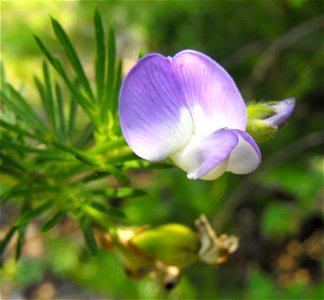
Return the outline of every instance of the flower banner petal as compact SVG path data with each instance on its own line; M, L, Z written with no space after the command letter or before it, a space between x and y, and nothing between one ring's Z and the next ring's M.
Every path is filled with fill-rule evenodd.
M231 153L238 143L239 139L237 135L230 130L222 129L206 137L197 136L193 137L191 141L184 147L170 156L175 164L188 173L188 179L197 179L199 178L209 180L215 179L222 175L226 170L227 164L227 160Z
M216 130L226 127L244 130L246 129L247 119L246 107L243 99L234 81L224 68L207 56L199 52L191 50L185 50L178 53L172 60L175 73L189 107L192 113L195 125L195 134L208 132L210 134Z
M156 161L164 159L183 145L190 139L193 129L193 124L191 115L186 107L186 103L173 71L171 59L158 54L151 54L140 59L126 77L121 87L119 103L120 124L124 137L131 148L138 156L151 161Z
M246 174L251 172L255 170L259 165L261 161L261 153L259 148L251 136L247 133L243 131L239 130L230 130L238 135L239 141L237 145L230 155L228 164L227 171L237 174Z

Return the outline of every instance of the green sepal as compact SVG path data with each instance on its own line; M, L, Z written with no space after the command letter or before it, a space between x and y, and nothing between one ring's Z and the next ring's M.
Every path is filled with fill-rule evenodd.
M257 143L263 143L273 138L276 133L278 129L277 127L270 126L261 120L249 120L248 123L246 131L252 136Z
M274 109L272 109L270 105L277 103L272 101L273 102L252 103L247 106L248 122L246 130L254 139L258 143L263 143L271 139L276 133L278 128L270 125L263 121L266 119L277 113Z
M275 114L276 113L275 110L270 107L269 104L272 104L270 105L277 103L272 101L271 103L267 102L266 104L265 102L259 103L252 103L247 106L247 112L249 121L250 120L261 120L269 117Z

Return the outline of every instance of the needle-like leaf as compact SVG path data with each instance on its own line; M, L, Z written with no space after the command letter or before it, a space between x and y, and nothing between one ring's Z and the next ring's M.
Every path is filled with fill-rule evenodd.
M49 219L46 223L43 224L40 230L41 232L45 232L49 230L59 223L62 219L66 213L66 209L65 208L61 208L55 213L53 217Z
M0 242L0 255L1 257L3 253L7 246L11 240L14 234L18 228L19 227L13 226L9 229L9 230L5 236Z
M52 130L55 136L57 136L57 124L56 117L55 104L52 87L52 84L49 70L48 66L46 62L44 62L43 65L43 71L45 86L45 90L46 96L44 100L46 101L47 113L49 121L51 125Z
M78 138L73 144L73 146L78 148L81 149L85 148L91 141L93 141L94 136L94 132L95 128L93 123L91 122L89 122L82 130Z
M25 224L29 222L30 220L35 218L39 216L45 212L53 206L55 202L55 198L52 198L50 199L41 205L34 209L29 211L26 213L20 216L16 222L16 226L20 226Z
M96 79L97 95L97 99L99 104L102 104L104 97L104 90L105 70L106 58L105 53L106 55L104 36L104 31L102 22L101 17L98 11L96 9L94 16L94 22L96 41L96 60L95 64L96 72Z
M11 85L7 85L8 92L10 93L10 96L0 91L1 98L7 107L14 112L17 116L26 121L29 125L31 127L36 131L43 134L47 131L46 125L37 114L20 93L14 89Z
M22 251L23 244L24 244L26 229L27 224L23 224L25 225L18 226L18 237L16 247L15 257L16 261L18 261L21 255ZM26 195L21 211L21 215L25 214L30 208L30 198L27 196Z
M73 46L64 30L61 26L56 20L52 18L52 25L56 36L60 42L64 49L70 61L72 66L75 71L78 78L78 79L83 87L89 98L93 101L95 100L91 87L83 69L83 68L76 52Z
M108 171L107 172L112 174L116 179L119 183L120 185L124 186L129 184L130 182L130 181L127 175L124 174L121 170L116 167L112 165L107 165L104 167L104 171Z
M125 218L125 214L120 210L105 203L102 203L93 201L89 203L90 206L101 212L113 217L118 218Z
M115 36L114 32L112 28L110 28L109 31L108 38L107 36L108 42L107 55L108 59L107 68L107 75L105 95L104 102L102 106L102 119L104 123L108 123L108 115L112 116L113 97L114 91L113 91L115 79L115 71L116 51Z
M86 113L94 122L96 120L95 119L92 112L92 108L91 104L87 98L81 93L77 87L77 85L70 80L63 67L61 63L57 58L52 56L52 55L40 39L36 36L34 36L38 45L56 71L60 74L68 88L74 97L75 98Z
M131 198L140 197L145 195L147 194L143 191L138 189L126 187L123 187L119 188L111 188L96 190L94 190L90 191L94 194L103 195L108 197L117 198L122 198L133 197Z
M98 248L91 224L89 222L88 218L84 216L83 216L80 221L80 226L84 236L86 243L90 250L92 254L95 254L97 252Z
M41 142L46 142L46 139L41 135L37 135L30 132L20 127L19 125L11 124L3 120L0 120L0 127L7 130L11 131L23 136L29 137L35 140L37 140Z
M122 72L123 64L122 60L119 60L117 68L117 70L115 78L115 84L113 88L113 93L112 100L113 98L111 110L115 118L118 118L117 108L118 104L118 97L121 84L122 80ZM114 122L115 125L119 124L117 123L119 122ZM120 129L120 126L117 126L118 129ZM116 129L116 126L115 127Z
M76 101L75 97L72 96L70 100L69 112L68 123L68 134L71 145L72 143L75 133L76 117L78 109L77 101Z
M66 129L66 122L64 108L62 97L62 91L58 83L56 81L55 88L55 94L57 103L57 107L59 123L59 134L60 140L64 143L65 143L67 134Z

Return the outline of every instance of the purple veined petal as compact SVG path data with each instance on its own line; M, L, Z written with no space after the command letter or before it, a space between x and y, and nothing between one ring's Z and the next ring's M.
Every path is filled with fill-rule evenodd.
M147 55L139 61L126 77L121 88L119 102L120 123L123 134L131 149L139 156L145 159L153 161L162 160L169 156L179 167L188 172L188 177L192 179L202 178L211 180L217 178L228 168L230 154L239 142L239 136L233 131L220 129L225 127L245 130L247 119L245 104L234 82L228 73L213 60L201 53L190 50L179 52L174 58L162 56L158 54Z
M259 148L251 136L247 133L243 131L239 130L230 130L238 135L239 141L237 145L230 155L229 160L227 167L227 171L231 172L235 174L247 174L253 171L260 165L261 161L261 153Z
M224 129L207 136L193 136L189 143L175 153L173 153L170 157L175 164L189 174L186 176L190 179L197 179L199 178L207 180L212 180L217 178L223 174L226 170L229 156L238 143L239 139L236 133L229 130Z
M234 81L224 68L207 56L199 52L191 50L185 50L175 55L172 59L175 74L177 75L177 79L193 116L195 127L194 129L196 134L210 134L215 131L222 128L230 128L244 130L246 129L247 119L246 107L243 99Z
M172 67L172 59L164 57L158 54L150 54L139 60L123 81L119 98L119 107L120 123L123 134L129 146L138 156L151 161L163 160L172 153L183 146L191 137L193 130L193 125L192 118Z
M263 121L272 126L278 127L279 126L286 121L286 120L292 113L295 107L296 102L296 98L291 98L284 100L274 105L269 106L277 113Z

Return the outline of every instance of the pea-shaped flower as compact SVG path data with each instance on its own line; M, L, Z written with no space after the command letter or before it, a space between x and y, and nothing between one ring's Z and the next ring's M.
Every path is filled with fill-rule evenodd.
M176 165L188 173L188 179L199 179L212 180L218 178L226 171L238 174L246 174L252 172L259 166L261 159L260 150L251 136L246 132L247 120L247 115L245 103L236 85L231 77L220 65L204 54L191 50L185 50L172 57L165 57L159 54L149 54L140 59L124 79L120 93L119 105L120 123L123 134L129 146L139 157L151 161L159 161L169 158Z

